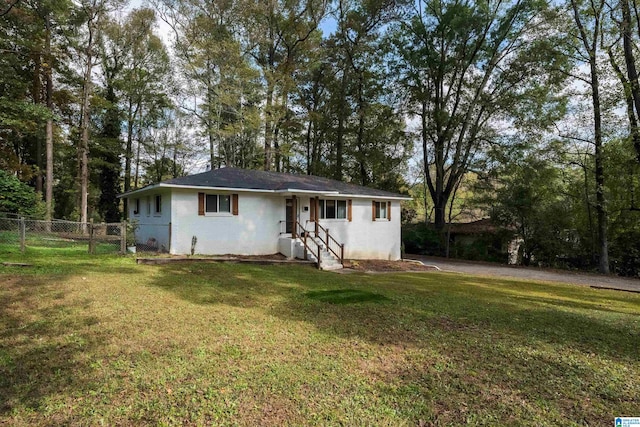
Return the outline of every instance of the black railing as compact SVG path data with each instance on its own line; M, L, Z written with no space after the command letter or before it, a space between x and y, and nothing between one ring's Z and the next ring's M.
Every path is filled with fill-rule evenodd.
M316 240L312 237L310 232L303 227L298 221L295 221L295 228L294 226L295 233L292 232L292 237L296 238L295 237L296 233L300 238L303 243L304 249L304 259L307 259L308 252L310 252L316 257L317 263L317 268L320 268L321 262L321 247ZM314 252L311 245L315 245L316 251Z
M304 245L305 249L305 260L307 256L307 251L311 252L317 259L319 268L321 253L321 244L339 260L342 265L344 261L344 244L337 241L334 237L330 235L329 229L321 226L318 222L314 222L313 230L310 230L301 225L298 221L284 221L280 220L280 234L291 234L293 239L300 238ZM316 251L312 250L310 246L315 246ZM307 224L314 221L307 221Z
M332 253L339 259L341 264L343 264L344 258L344 243L339 243L334 237L329 234L329 229L322 227L319 223L315 222L318 229L317 236L326 247L328 251ZM325 232L324 233L325 238L323 240L321 232Z

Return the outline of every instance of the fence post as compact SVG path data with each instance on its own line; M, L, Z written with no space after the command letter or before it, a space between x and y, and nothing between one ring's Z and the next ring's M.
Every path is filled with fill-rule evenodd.
M121 230L121 234L120 232L121 238L121 255L125 255L127 250L126 246L127 236L127 222L126 220L120 223Z
M19 225L20 227L20 249L21 253L25 253L26 241L26 229L25 218L21 216Z
M89 244L88 248L89 254L94 254L94 232L93 219L90 219L90 221L88 225L89 229Z

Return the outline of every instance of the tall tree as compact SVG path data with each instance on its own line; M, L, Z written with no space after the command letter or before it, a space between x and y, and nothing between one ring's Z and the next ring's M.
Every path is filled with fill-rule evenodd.
M367 157L364 138L365 134L365 124L368 107L379 99L383 88L383 82L387 76L382 76L383 62L380 29L389 24L395 18L396 2L391 0L362 1L339 0L335 14L339 26L333 38L337 52L337 60L339 80L337 98L337 109L338 119L335 146L336 153L334 178L341 180L344 175L343 158L345 154L345 134L350 107L348 98L351 97L356 116L354 149L358 168L357 174L362 185L369 185L369 173L365 164Z
M635 1L632 13L630 0L619 0L619 4L609 5L609 15L617 28L619 35L613 44L608 47L608 53L611 65L615 73L622 85L625 97L627 115L629 122L630 134L636 154L636 158L640 163L640 130L638 124L640 120L640 86L636 62L636 44L640 38L640 17ZM613 47L619 45L622 41L622 55L624 67L619 66Z
M609 265L605 187L602 117L599 72L598 68L599 50L601 39L602 23L605 1L601 0L586 2L578 0L571 0L570 4L577 30L578 47L576 46L577 53L583 58L584 63L589 66L588 78L582 79L589 87L593 112L593 135L596 189L596 205L599 253L599 271L604 274L609 274Z
M44 23L39 16L41 5L37 2L26 2L16 3L7 9L0 23L0 50L2 57L0 64L0 154L0 165L4 169L14 171L24 180L33 180L35 185L41 189L42 154L43 124L51 114L43 103L43 51L45 47Z
M94 89L93 70L97 60L97 54L96 49L102 24L111 8L117 4L119 0L81 0L78 8L78 19L83 28L80 39L75 47L79 58L82 62L82 81L81 104L80 139L78 146L79 176L79 199L78 208L81 222L86 224L88 219L89 173L89 146L90 130L91 98Z
M162 18L172 29L174 38L174 48L181 73L181 108L197 118L208 145L209 164L214 168L223 165L252 165L257 137L259 93L258 77L244 53L240 38L243 7L242 2L204 2L197 0L170 1L166 0L153 0L153 4Z
M507 122L516 127L534 118L540 123L552 116L554 101L551 88L558 82L557 75L548 71L556 67L561 58L550 49L555 34L549 23L551 17L545 2L533 0L494 1L420 0L412 6L407 20L398 24L395 33L399 65L400 84L406 92L411 114L419 119L425 177L434 206L435 226L440 229L444 228L447 203L458 183L488 146L499 142L497 130Z
M264 170L281 169L280 159L276 129L281 120L287 113L288 108L286 102L292 89L292 76L300 65L299 58L309 40L317 29L326 12L327 0L302 0L290 1L268 0L246 0L242 3L245 7L244 25L248 35L247 40L249 52L260 69L265 88L264 127Z
M110 186L119 185L115 175L120 169L116 164L118 154L122 152L124 159L124 192L130 191L135 181L132 171L136 156L135 143L141 145L140 136L146 131L141 128L145 125L153 126L153 122L143 117L144 112L153 111L155 106L168 104L167 97L174 86L170 77L171 69L168 53L162 41L154 31L155 13L152 9L144 8L133 10L121 20L110 19L106 21L101 39L101 68L104 79L104 95L110 107L105 112L100 141L107 143L110 139L112 147L101 151L102 155L108 157L103 164L103 176L111 176L108 180ZM112 191L106 191L103 184L101 194L104 199L101 204L104 208L110 199ZM126 129L124 147L120 146L121 127ZM125 218L128 211L125 200L124 212ZM115 121L119 124L108 125L108 121Z

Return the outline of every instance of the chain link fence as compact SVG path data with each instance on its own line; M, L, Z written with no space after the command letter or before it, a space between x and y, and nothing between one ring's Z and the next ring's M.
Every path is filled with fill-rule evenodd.
M152 222L142 223L135 221L128 224L127 245L127 251L146 254L155 254L168 253L170 249L170 245L172 229L171 223L158 223Z
M86 223L58 220L49 221L7 217L0 217L0 251L14 251L18 248L22 253L27 248L35 247L40 248L52 248L85 250L92 254L126 253L126 223Z

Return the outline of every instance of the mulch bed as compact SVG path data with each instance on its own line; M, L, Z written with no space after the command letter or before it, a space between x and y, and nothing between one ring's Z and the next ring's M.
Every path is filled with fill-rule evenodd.
M358 271L380 271L384 272L389 271L432 271L436 268L432 266L427 266L413 262L401 261L375 260L345 260L344 267Z
M283 254L260 255L256 256L236 255L229 254L218 256L177 256L163 257L141 258L136 259L138 264L160 264L202 262L227 262L261 264L303 264L308 262L297 260L288 260ZM424 271L432 271L436 268L432 266L426 266L415 262L403 261L373 260L344 260L344 268L356 271L379 272L394 272L411 271L415 272Z
M220 262L238 263L259 264L309 264L309 261L295 260L290 260L280 254L273 254L271 255L250 256L236 255L206 256L186 256L182 255L178 256L161 257L141 258L136 259L137 264L157 265L162 264L205 262L215 263Z

